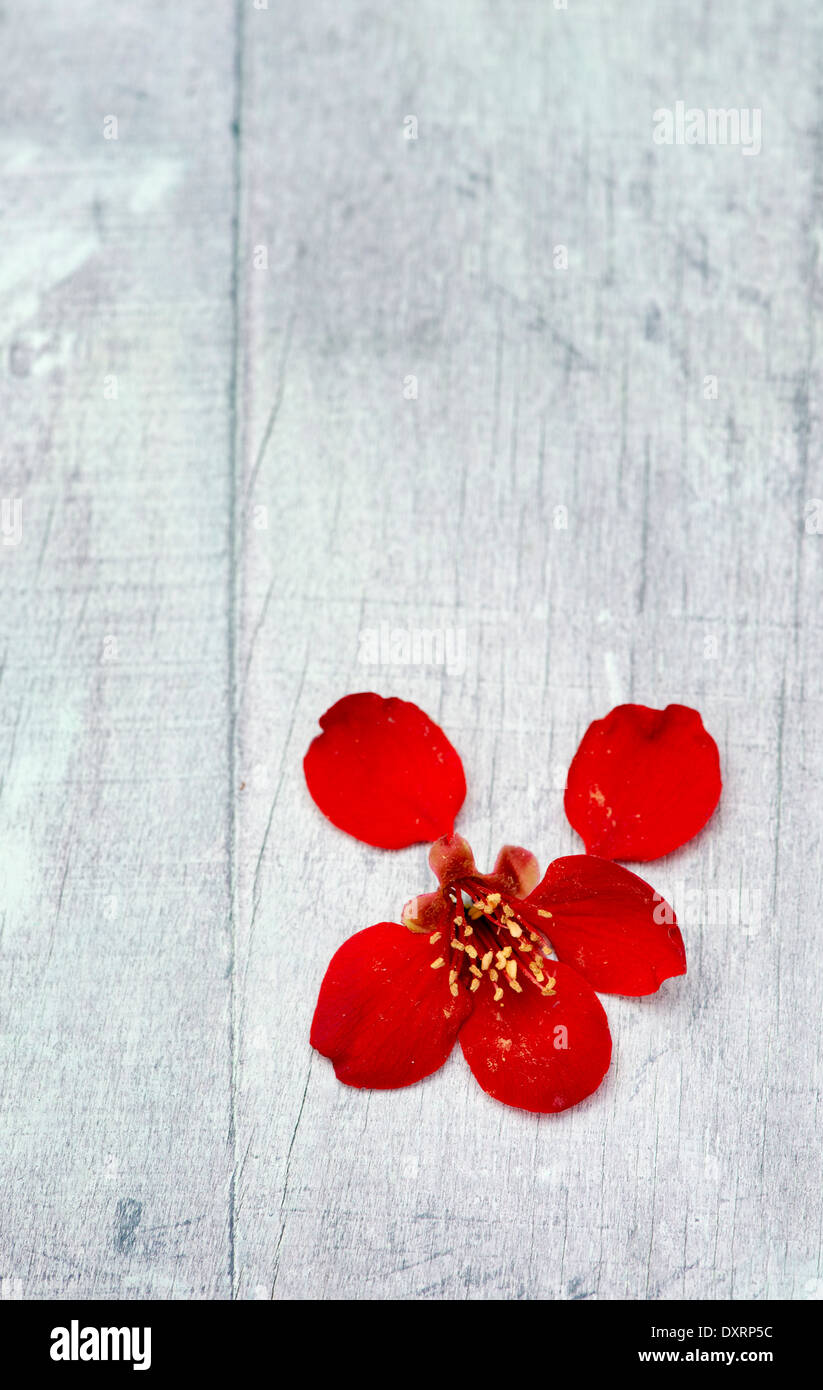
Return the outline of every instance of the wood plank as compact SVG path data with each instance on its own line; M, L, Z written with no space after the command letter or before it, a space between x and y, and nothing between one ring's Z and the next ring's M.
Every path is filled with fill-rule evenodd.
M219 1297L229 1290L230 1083L228 810L228 625L232 335L233 25L231 13L146 1L110 10L81 1L40 6L34 24L20 12L4 24L2 267L0 293L3 370L2 495L23 499L21 543L2 547L2 831L2 1093L3 1209L0 1215L0 1276L25 1297ZM104 120L117 117L117 139L104 137Z
M820 983L805 923L816 892L820 777L819 537L804 531L804 506L815 490L819 180L813 9L759 4L680 6L596 4L488 6L473 0L392 9L322 3L247 16L244 101L243 597L240 618L238 773L245 781L239 821L237 1294L241 1297L525 1298L806 1296L820 1270L820 1198L815 1149ZM471 788L459 826L487 863L502 840L526 843L544 860L579 847L562 813L563 773L586 724L622 699L698 704L721 746L727 790L712 830L647 873L682 915L691 971L648 1001L607 1000L617 1055L604 1089L572 1113L539 1119L500 1107L480 1093L458 1055L424 1085L393 1094L345 1090L306 1043L317 989L330 953L352 930L393 915L429 882L422 848L388 856L349 841L324 822L305 794L300 763L319 714L344 692L361 687L415 698L443 723L464 755ZM764 150L655 146L651 113L682 98L696 106L762 106ZM380 623L463 634L466 669L363 667L358 639ZM253 247L267 248L268 270L252 267ZM555 269L556 246L568 247L568 270Z

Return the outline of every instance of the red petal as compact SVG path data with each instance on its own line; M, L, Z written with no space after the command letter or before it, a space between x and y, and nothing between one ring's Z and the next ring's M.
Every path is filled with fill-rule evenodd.
M311 1045L333 1061L337 1077L351 1087L394 1088L409 1085L436 1071L447 1059L464 1018L471 1012L471 1001L462 986L456 998L449 993L448 964L433 971L432 963L447 940L433 944L396 923L386 922L364 929L347 940L334 955L322 983L311 1031Z
M580 972L595 990L634 996L654 993L665 979L687 973L685 951L673 910L647 883L620 865L590 855L561 857L550 864L541 883L528 900L528 904L552 912L552 918L540 921L559 958Z
M413 704L395 698L385 699L372 692L344 696L319 719L323 733L313 740L303 762L309 792L320 809L336 826L368 844L387 849L400 848L450 833L467 790L461 760L441 729Z
M704 728L699 712L681 705L669 705L662 711L628 703L614 708L606 717L590 724L571 763L565 797L566 816L585 842L588 853L611 859L646 861L666 855L693 837L704 825L716 807L722 789L717 744Z
M527 984L520 995L506 988L502 1009L484 983L477 993L474 1010L460 1032L460 1043L469 1066L482 1088L498 1101L533 1112L556 1112L575 1105L598 1088L608 1069L611 1055L611 1039L606 1015L595 993L582 977L561 962L547 962L546 970L555 980L555 995L546 997Z

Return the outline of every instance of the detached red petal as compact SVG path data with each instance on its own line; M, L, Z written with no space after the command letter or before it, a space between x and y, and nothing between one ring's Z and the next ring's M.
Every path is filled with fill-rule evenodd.
M584 841L588 853L610 859L649 861L669 853L693 837L709 819L717 804L722 787L717 746L696 710L675 703L661 710L626 703L590 725L571 763L565 797L566 817Z
M546 961L545 971L555 982L555 994L546 997L526 984L521 995L506 988L502 1007L494 1002L490 991L479 989L474 1010L460 1032L460 1043L466 1060L481 1087L494 1098L508 1105L543 1114L560 1111L576 1104L598 1088L608 1069L611 1056L611 1039L606 1014L591 986L571 969L558 961Z
M646 882L620 865L590 855L560 857L549 866L541 883L528 899L528 905L553 915L540 921L559 958L579 972L595 990L634 996L654 993L665 979L687 973L685 950L672 908Z
M462 1023L472 1009L469 994L461 987L456 998L449 991L448 966L432 969L439 947L449 941L433 944L396 923L385 922L369 927L348 939L334 955L323 980L312 1025L310 1044L333 1061L337 1078L353 1087L382 1089L407 1086L435 1072L447 1059Z
M318 807L337 827L371 845L390 850L433 840L451 832L467 790L460 757L439 727L418 706L395 698L385 699L373 693L347 695L328 710L319 720L323 733L314 739L303 761L308 790Z

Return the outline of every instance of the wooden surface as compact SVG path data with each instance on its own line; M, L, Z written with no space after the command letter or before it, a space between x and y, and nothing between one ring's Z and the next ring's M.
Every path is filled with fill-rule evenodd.
M823 16L813 1L567 0L371 5L362 0L100 5L11 2L2 15L0 278L3 422L0 493L23 502L20 544L2 544L0 898L0 1292L7 1296L416 1299L822 1297L820 1148L821 546L820 306ZM417 700L443 725L463 755L470 791L458 825L487 866L502 841L526 844L543 862L580 847L561 809L564 772L585 725L622 699L697 704L721 746L725 796L709 831L646 873L681 916L690 971L648 1000L606 999L616 1056L604 1087L577 1110L541 1119L498 1106L479 1090L458 1053L428 1082L393 1094L346 1090L307 1042L322 970L341 939L431 886L424 847L384 855L335 832L308 800L300 763L320 713L343 693L364 687ZM655 145L652 112L686 105L762 109L763 150ZM459 661L366 666L362 635L381 626L448 633Z

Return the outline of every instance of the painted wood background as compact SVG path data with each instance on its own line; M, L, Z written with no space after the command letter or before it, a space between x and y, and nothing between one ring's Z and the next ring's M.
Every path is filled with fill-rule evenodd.
M823 760L820 278L823 247L823 13L813 0L567 0L424 0L389 7L361 0L95 3L9 0L0 19L0 337L2 341L0 791L0 1275L2 1296L372 1299L823 1297L819 1094L822 979L819 941ZM725 796L708 832L647 872L682 917L690 971L648 1000L607 1000L616 1058L602 1090L573 1112L540 1119L500 1107L479 1091L458 1053L436 1077L400 1093L346 1090L306 1041L319 980L339 941L431 886L424 847L384 855L335 832L308 800L300 764L320 713L343 693L364 687L417 700L443 725L464 757L470 792L458 825L487 865L504 840L526 844L544 861L580 847L561 809L565 769L585 726L622 699L697 704L722 748ZM655 144L652 113L685 104L762 111L762 150ZM364 637L382 626L448 638L451 663L367 664Z

